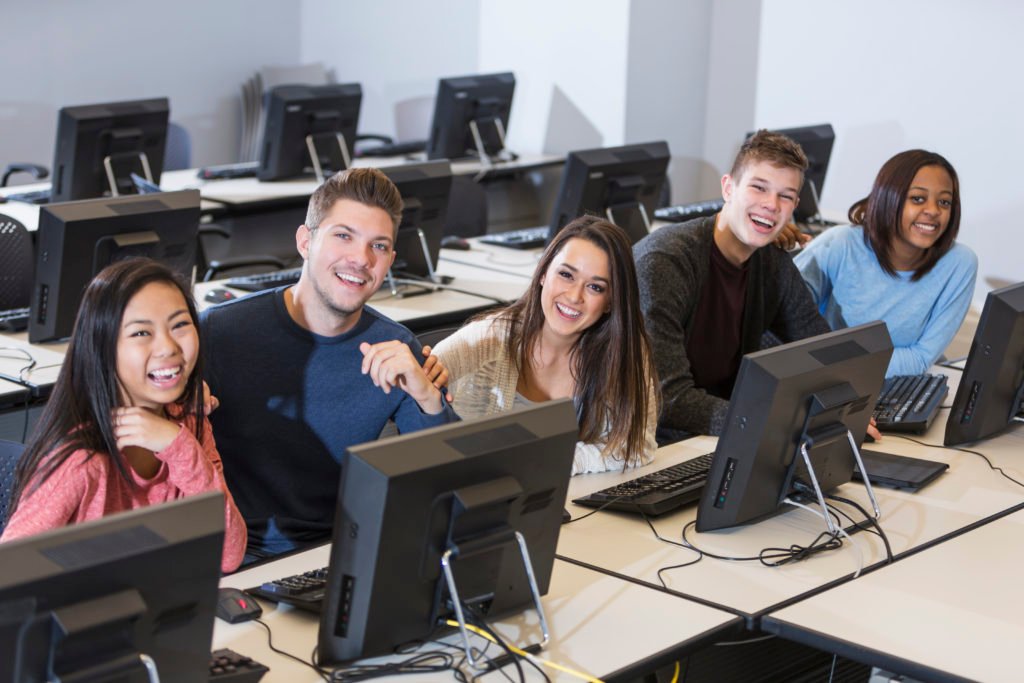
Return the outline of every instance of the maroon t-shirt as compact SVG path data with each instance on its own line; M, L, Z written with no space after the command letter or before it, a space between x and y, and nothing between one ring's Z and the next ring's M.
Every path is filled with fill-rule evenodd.
M719 398L730 399L742 355L741 351L742 327L749 261L738 267L730 263L712 240L710 256L710 267L693 317L692 332L686 342L687 354L696 386Z

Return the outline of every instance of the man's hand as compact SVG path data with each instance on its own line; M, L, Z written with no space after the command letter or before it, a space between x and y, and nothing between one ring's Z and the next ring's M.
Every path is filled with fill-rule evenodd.
M450 377L450 373L439 357L432 355L432 347L427 345L422 348L422 353L425 358L422 368L433 385L440 390L446 389ZM446 391L445 394L447 400L450 402L454 399L450 391Z
M876 420L872 417L869 421L869 424L867 428L867 435L872 438L876 442L881 440L882 436L880 432L877 427Z
M791 251L801 247L812 239L811 235L804 233L793 223L788 223L777 235L774 242L776 246L786 251Z
M440 391L436 388L414 357L409 347L404 343L395 340L372 344L364 342L359 347L364 356L360 371L370 376L375 386L379 387L386 393L390 393L392 388L400 388L412 397L424 412L430 414L439 414L443 409Z
M123 449L130 446L135 446L143 448L155 453L165 450L176 438L181 428L178 424L157 415L149 409L138 407L122 407L114 410L114 433L118 449Z

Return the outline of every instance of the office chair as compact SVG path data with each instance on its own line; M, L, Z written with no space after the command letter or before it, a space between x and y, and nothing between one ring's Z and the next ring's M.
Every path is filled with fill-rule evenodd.
M17 464L23 454L25 447L22 443L4 440L0 440L0 535L5 525L13 491Z
M189 132L180 124L173 122L169 122L167 132L163 170L167 171L187 169L191 168L191 140Z
M26 307L30 305L31 291L33 280L34 261L31 235L21 223L12 218L0 214L0 310Z
M9 179L13 175L17 173L29 173L36 180L41 180L48 177L49 173L47 168L38 164L26 163L13 163L6 166L0 179L0 187L6 187Z
M458 327L447 327L434 329L419 333L415 336L422 346L430 346L432 347L459 329Z
M284 260L270 255L250 255L221 259L207 260L203 239L204 235L212 235L227 239L231 239L231 232L222 226L215 224L204 224L199 227L197 238L198 242L196 256L197 274L201 273L200 280L205 283L218 278L222 273L232 270L243 268L251 268L257 266L268 266L274 270L280 270L288 267Z

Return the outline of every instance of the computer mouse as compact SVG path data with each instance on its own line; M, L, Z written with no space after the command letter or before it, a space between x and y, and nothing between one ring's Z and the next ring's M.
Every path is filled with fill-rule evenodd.
M467 240L457 236L446 236L441 241L441 247L443 248L466 251L471 249L471 245Z
M220 588L218 594L216 613L217 617L229 623L238 623L258 618L262 615L262 609L256 601L248 594L240 589L232 588Z
M237 298L237 295L229 290L222 288L214 288L207 292L204 297L205 301L210 303L217 304L232 300Z

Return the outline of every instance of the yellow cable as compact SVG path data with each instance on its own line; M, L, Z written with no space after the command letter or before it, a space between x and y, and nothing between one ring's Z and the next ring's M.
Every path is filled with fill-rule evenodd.
M508 649L512 652L538 664L552 668L590 683L603 683L603 681L588 674L580 672L554 662L540 658L512 645L508 645ZM473 633L486 639L493 643L497 644L497 642L489 633L471 624L466 624L465 627ZM456 627L460 626L459 622L452 620L446 620L446 624L450 626Z
M675 663L673 676L670 683L678 683L679 676L680 672L680 664L678 660Z

